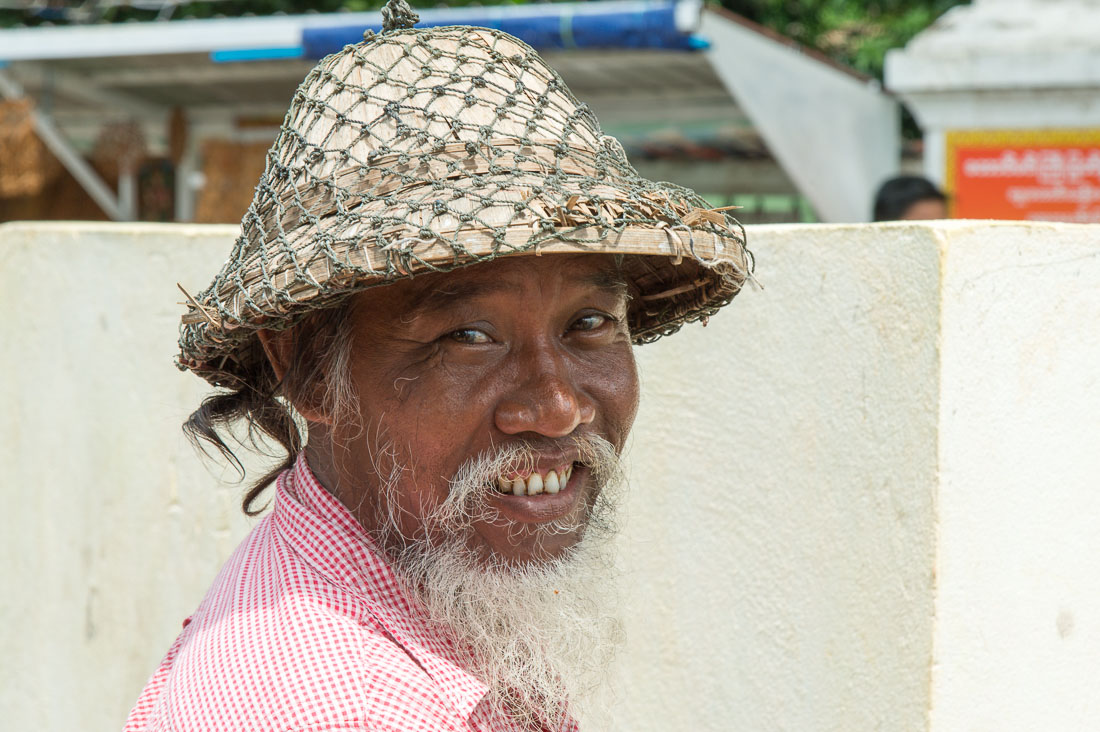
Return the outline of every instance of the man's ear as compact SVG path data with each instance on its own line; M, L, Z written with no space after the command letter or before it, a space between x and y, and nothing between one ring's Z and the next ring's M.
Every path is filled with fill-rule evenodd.
M260 329L257 334L267 358L275 374L277 381L281 383L284 379L289 368L291 355L294 349L294 340L292 330L276 331Z
M294 368L293 360L296 349L297 328L290 328L282 331L275 331L264 329L258 330L257 334L266 356L279 383L284 385L287 374ZM331 420L321 407L323 399L319 391L324 388L323 384L310 385L306 393L290 393L285 387L281 393L292 405L308 422L330 424Z

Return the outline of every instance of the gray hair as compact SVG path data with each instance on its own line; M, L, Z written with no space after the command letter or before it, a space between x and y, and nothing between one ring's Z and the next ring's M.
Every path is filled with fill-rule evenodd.
M350 378L352 298L347 298L335 307L313 313L292 327L293 345L284 378L278 379L257 338L251 345L257 352L242 387L217 392L205 398L183 425L183 430L194 447L210 458L214 452L236 469L242 481L247 473L231 444L271 457L282 457L269 448L275 442L286 454L278 464L250 485L242 501L242 509L250 517L262 512L266 506L256 506L260 496L282 471L292 466L305 444L307 435L304 422L291 404L303 398L320 384L323 388L321 407L326 414L345 419L354 414L357 400Z

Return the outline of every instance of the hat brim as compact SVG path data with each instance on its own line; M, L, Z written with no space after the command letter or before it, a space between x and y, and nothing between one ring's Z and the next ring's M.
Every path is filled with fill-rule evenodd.
M349 239L328 244L329 255L291 269L264 273L261 267L253 267L230 280L231 286L218 296L223 312L234 313L234 317L218 317L218 310L194 300L182 320L181 345L180 366L194 372L218 387L238 388L255 368L255 332L261 329L281 330L295 324L312 311L335 306L352 294L426 272L445 272L506 256L552 256L566 252L622 255L622 269L633 293L629 314L630 338L639 345L676 331L685 323L707 318L732 300L751 274L752 261L740 238L718 233L715 229L636 226L611 231L590 227L555 228L532 241L531 230L513 226L500 241L483 229L456 233L457 248L447 241L409 238L383 252Z

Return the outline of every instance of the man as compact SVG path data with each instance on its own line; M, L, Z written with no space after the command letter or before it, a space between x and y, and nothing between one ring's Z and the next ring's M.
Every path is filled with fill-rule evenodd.
M877 222L901 220L939 220L948 218L947 196L930 181L920 176L906 175L891 178L885 181L877 191L873 207L873 220Z
M407 10L390 3L385 32L322 61L300 86L227 265L184 315L179 363L221 388L190 417L186 430L233 458L226 436L236 424L284 446L289 457L246 495L245 511L256 512L265 489L274 484L273 507L228 562L141 695L127 730L571 730L580 701L601 680L620 631L609 598L609 534L621 477L617 461L634 417L639 392L632 348L712 314L736 294L752 267L738 227L689 191L639 179L615 141L601 135L595 119L529 47L498 31L461 27L413 30Z

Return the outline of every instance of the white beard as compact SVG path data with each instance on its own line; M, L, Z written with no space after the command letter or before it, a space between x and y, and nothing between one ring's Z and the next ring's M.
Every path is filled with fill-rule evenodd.
M599 490L580 541L556 559L515 566L478 558L467 544L473 519L490 517L484 499L496 477L533 459L531 449L522 444L468 461L453 481L447 501L424 522L429 535L449 537L438 543L403 541L405 549L391 559L407 590L421 600L430 618L445 628L460 649L468 649L467 668L490 688L488 699L496 713L504 712L524 728L558 727L570 716L576 716L585 699L603 683L622 636L614 584L614 554L609 540L616 530L611 520L623 480L620 462L612 446L600 437L587 437L576 442ZM576 526L550 523L541 527L546 533L575 530Z

